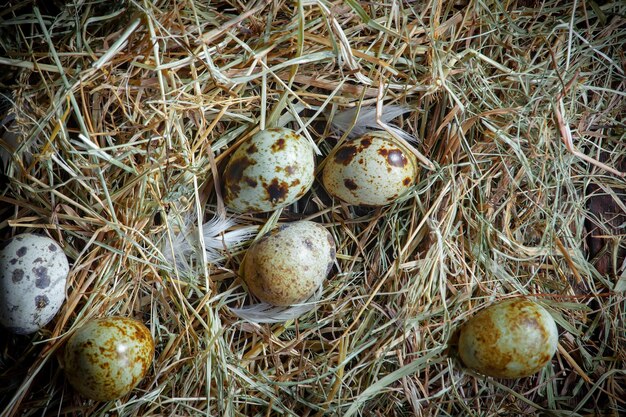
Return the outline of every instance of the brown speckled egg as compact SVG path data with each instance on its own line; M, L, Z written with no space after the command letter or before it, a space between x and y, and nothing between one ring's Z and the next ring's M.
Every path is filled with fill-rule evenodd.
M525 299L514 299L501 302L484 309L471 318L461 330L459 342L459 354L464 364L485 375L502 378L516 378L529 376L537 372L551 360L556 351L558 342L558 332L554 320L546 310L536 303Z
M259 132L241 145L233 154L226 167L223 175L224 189L224 201L227 207L238 212L265 212L289 205L305 194L310 188L314 179L315 158L312 146L304 137L287 128L271 128Z
M20 334L28 334L36 332L52 320L61 307L65 299L65 290L69 267L67 258L61 247L53 240L45 236L26 233L15 236L6 242L0 253L0 323L13 333Z
M249 248L245 257L242 270L243 277L251 293L263 301L278 306L287 306L302 302L312 296L320 286L330 271L335 259L335 243L331 234L321 225L308 221L299 221L283 225L268 234Z
M154 341L148 329L139 321L124 317L109 317L91 320L75 331L68 341L65 348L64 361L65 373L67 378L76 391L88 398L99 401L110 401L121 397L130 392L143 379L151 365L154 353Z
M374 132L347 142L338 147L328 156L322 175L322 183L329 194L349 204L361 206L382 206L393 203L397 198L403 194L414 184L418 168L417 161L415 155L396 141L387 132Z

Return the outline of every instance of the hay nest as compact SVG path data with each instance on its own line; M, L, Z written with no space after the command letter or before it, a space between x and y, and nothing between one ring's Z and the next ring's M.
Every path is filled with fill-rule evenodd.
M622 2L518 1L505 2L315 1L82 1L26 2L11 2L0 11L0 65L3 174L0 190L0 238L27 231L46 234L58 241L71 261L66 302L51 324L33 336L0 336L0 411L3 415L340 416L577 415L621 415L626 414L624 225L626 221L625 180L626 5ZM244 139L267 126L289 126L313 140L321 152L318 162L350 134L350 122L334 128L332 120L365 111L369 125L376 105L382 120L417 138L413 145L422 158L416 185L396 204L376 209L352 207L330 198L318 183L296 204L271 214L233 216L224 210L219 178L230 155ZM276 324L239 316L234 312L255 303L236 272L250 240L280 222L309 219L328 227L337 242L337 261L314 308ZM559 349L551 364L532 377L508 381L484 377L463 367L456 352L457 329L478 310L501 298L530 296L551 311L559 327ZM112 315L136 317L148 325L157 343L154 363L138 387L120 400L99 404L80 397L66 382L57 357L69 335L88 319ZM219 243L212 249L196 245L200 230Z

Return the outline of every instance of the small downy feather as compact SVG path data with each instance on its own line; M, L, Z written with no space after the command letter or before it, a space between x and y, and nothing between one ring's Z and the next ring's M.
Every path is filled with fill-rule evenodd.
M184 217L170 218L170 224L175 231L171 236L171 240L166 238L163 252L166 260L170 263L175 263L178 271L184 274L189 274L202 258L199 254L199 242L195 216L187 213ZM206 252L205 257L208 262L215 265L220 265L226 251L234 249L251 239L256 231L256 227L245 227L230 231L226 231L236 226L236 221L231 218L221 218L217 216L202 225L202 234Z
M334 116L331 122L331 126L337 133L342 134L351 128L348 138L355 138L363 135L372 130L383 130L382 126L377 123L376 107L372 106L362 106L360 109L356 107L345 110L338 113ZM417 142L416 138L393 124L389 124L390 121L402 115L411 111L411 109L403 106L392 105L383 107L383 111L380 120L384 123L395 133L403 139L412 142Z
M320 286L314 295L304 302L286 307L279 307L263 302L239 308L230 308L231 312L240 318L247 321L255 323L276 323L283 322L297 318L307 312L312 310L316 306L322 295L322 286Z
M166 236L164 245L162 250L166 261L171 264L175 264L178 271L184 274L190 273L192 269L193 255L195 251L192 237L193 219L192 215L187 215L183 218L170 216L169 222L170 226L167 231L168 236Z
M256 231L257 227L245 227L226 232L237 224L233 218L222 218L216 216L202 226L203 236L206 252L206 258L208 262L217 264L224 259L224 251L233 249L241 245L252 238Z

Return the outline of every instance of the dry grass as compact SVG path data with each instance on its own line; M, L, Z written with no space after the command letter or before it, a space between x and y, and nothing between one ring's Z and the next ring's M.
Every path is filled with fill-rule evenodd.
M223 1L188 0L115 2L74 0L36 9L28 0L0 10L0 79L5 103L0 118L14 113L18 143L0 142L9 153L0 198L0 234L3 239L23 231L44 232L60 242L72 263L65 304L53 323L33 337L0 336L0 410L1 415L350 416L624 415L626 392L626 274L624 262L626 100L626 5L622 2L565 1L457 2ZM394 122L421 140L415 147L432 165L423 165L412 193L393 206L373 210L346 206L330 199L318 184L296 205L273 215L240 215L235 227L267 228L276 222L308 218L327 226L338 242L338 260L316 308L293 321L260 325L239 319L230 309L252 302L236 274L244 250L231 250L218 262L206 263L200 250L188 272L181 271L164 249L185 216L201 213L202 223L224 212L219 190L220 174L230 154L242 140L264 126L286 125L306 131L325 156L339 139L328 122L337 112L357 106L378 104L381 93L385 104L407 106L412 110ZM455 351L455 332L474 312L500 298L531 294L554 315L560 330L560 349L551 364L534 377L508 381L481 377L462 367ZM95 403L80 398L65 381L56 357L68 335L88 318L116 314L135 317L147 323L158 344L151 372L131 394L113 403Z

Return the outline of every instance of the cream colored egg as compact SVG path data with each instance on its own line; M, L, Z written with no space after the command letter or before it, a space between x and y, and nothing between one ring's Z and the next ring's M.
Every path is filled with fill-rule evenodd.
M414 184L418 169L417 160L413 153L397 142L387 132L375 132L347 142L338 147L328 156L322 175L322 180L324 187L329 194L349 204L361 206L382 206L393 203L398 197L402 195Z
M224 187L224 201L227 207L238 212L267 212L291 204L304 195L310 188L314 180L315 158L312 146L304 137L287 128L271 128L259 132L244 143L234 152L225 169L223 177Z
M0 252L0 323L15 334L28 334L36 332L52 320L61 307L65 299L65 290L69 267L67 258L61 247L53 240L45 236L26 233L15 236L9 240Z
M525 299L515 299L501 302L484 309L471 318L461 330L459 342L459 354L465 365L485 375L502 378L516 378L529 376L537 372L550 362L557 349L558 339L558 331L554 320L546 310L536 303Z
M88 398L99 401L110 401L121 397L130 392L143 379L152 363L154 352L154 341L149 331L142 322L129 318L113 316L90 321L75 331L68 341L65 348L64 361L65 373L67 378L76 391Z
M242 271L244 279L251 293L263 301L278 306L287 306L305 301L315 293L329 273L335 260L335 243L331 234L322 226L316 223L308 221L299 221L281 226L265 236L251 247L245 257Z

